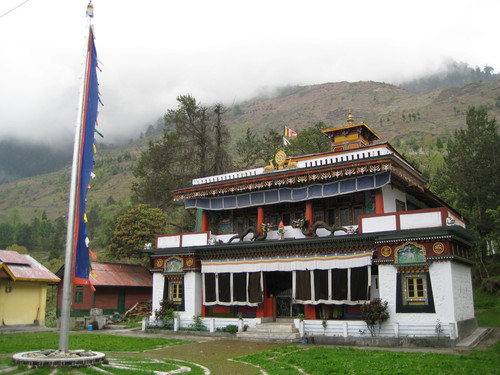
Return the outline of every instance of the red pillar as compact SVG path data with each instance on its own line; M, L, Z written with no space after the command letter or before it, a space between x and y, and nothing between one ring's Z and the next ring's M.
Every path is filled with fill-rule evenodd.
M312 305L305 305L304 308L304 315L306 319L313 319L313 320L317 319L316 312L316 306Z
M309 202L306 202L305 213L305 218L308 222L309 220L309 226L313 225L314 221L314 219L313 206L311 201L307 201Z
M262 231L260 228L261 224L263 224L265 220L264 212L264 208L262 207L258 207L257 210L257 224L256 222L257 229L259 232L263 232Z
M201 221L201 231L203 232L208 231L208 217L205 211L203 211Z
M375 194L375 206L376 214L383 214L384 212L384 207L383 194L381 189L378 189Z

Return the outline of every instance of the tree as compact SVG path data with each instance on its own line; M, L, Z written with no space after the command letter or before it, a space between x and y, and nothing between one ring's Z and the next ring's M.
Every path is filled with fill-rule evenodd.
M220 103L213 106L214 120L213 119L214 135L214 153L212 170L214 174L221 174L231 170L231 166L230 157L227 151L227 147L230 138L228 130L224 122L224 115L228 110Z
M260 151L262 146L261 142L257 139L256 134L252 132L251 128L247 128L246 132L245 137L237 141L237 151L238 155L241 159L241 168L246 169L251 168L256 166L256 162L260 159Z
M137 203L144 203L167 210L171 203L173 196L171 190L183 186L189 182L189 171L191 167L191 162L188 154L187 154L182 141L176 132L166 132L161 142L150 142L148 150L142 153L134 171L134 175L138 181L132 183L133 201Z
M287 154L294 155L300 155L324 152L330 151L331 146L331 142L327 136L320 131L326 129L326 125L322 122L315 123L315 125L300 132L297 137L290 140L290 145L286 148Z
M137 180L132 184L133 195L132 199L134 203L146 203L155 207L159 207L171 214L177 207L173 200L172 190L188 185L193 178L223 173L231 169L231 162L226 148L229 141L229 133L224 121L224 116L227 111L223 105L217 104L212 107L207 107L200 104L190 94L177 97L178 105L177 109L168 111L164 118L165 124L163 140L156 142L150 142L149 147L141 156L134 171L134 175ZM188 219L183 222L192 221Z
M209 174L211 164L209 155L213 147L212 129L208 112L208 108L198 103L195 98L189 95L182 95L177 97L178 107L176 110L169 110L165 116L165 123L174 123L184 150L188 150L191 157L192 166L197 176L205 176Z
M14 236L14 229L10 223L0 223L0 249L4 249L14 244L15 239Z
M117 218L114 232L111 241L109 249L111 255L118 259L146 259L149 257L141 251L147 243L154 243L157 234L164 234L167 222L166 216L163 211L157 208L153 208L148 205L140 204L131 208L126 214L122 215Z
M262 142L261 154L261 158L267 163L269 160L274 159L275 155L279 150L284 148L283 143L283 133L278 133L275 129L271 129L267 135L264 135Z
M467 110L466 121L467 127L456 131L448 144L448 153L445 158L445 166L442 171L442 178L438 190L442 195L447 197L451 203L469 219L471 228L477 233L480 239L480 259L484 262L487 252L488 245L486 242L493 232L499 231L494 219L487 209L496 209L500 200L500 190L498 186L498 177L500 173L500 162L498 148L500 142L497 123L495 118L489 119L485 106L477 108L473 106Z

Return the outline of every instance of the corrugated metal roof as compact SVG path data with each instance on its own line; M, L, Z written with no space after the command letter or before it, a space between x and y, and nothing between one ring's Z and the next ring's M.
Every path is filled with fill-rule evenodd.
M0 250L0 262L11 264L19 264L28 265L31 263L22 255L15 251L5 250Z
M152 274L145 268L139 265L92 262L91 266L93 270L90 276L90 280L94 286L119 286L142 287L152 287ZM96 277L93 276L94 273Z
M58 277L29 255L21 254L14 251L10 251L0 250L0 267L4 269L9 275L14 280L38 281L57 282L61 280Z

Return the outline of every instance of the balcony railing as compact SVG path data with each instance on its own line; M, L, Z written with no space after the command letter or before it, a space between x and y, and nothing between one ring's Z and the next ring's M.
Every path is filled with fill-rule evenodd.
M450 225L458 225L465 228L465 222L453 212L445 207L417 210L386 213L382 214L362 215L358 217L358 233L368 233L403 230L439 227Z

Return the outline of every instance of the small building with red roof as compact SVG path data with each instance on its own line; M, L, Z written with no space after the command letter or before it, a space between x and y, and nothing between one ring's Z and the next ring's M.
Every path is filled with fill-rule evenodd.
M42 326L45 325L45 318L47 287L49 283L57 283L61 280L54 274L29 255L7 250L0 250L0 326L23 325L29 325L33 324Z
M90 315L90 310L94 308L102 309L104 315L112 315L117 312L122 314L139 302L146 302L151 301L152 295L152 275L147 269L140 265L102 262L92 262L89 280L92 285L80 285L74 284L72 294L72 304L70 313L72 317L81 317ZM57 315L60 316L63 282L59 284L58 297L58 308ZM58 271L58 275L63 275L64 266Z

